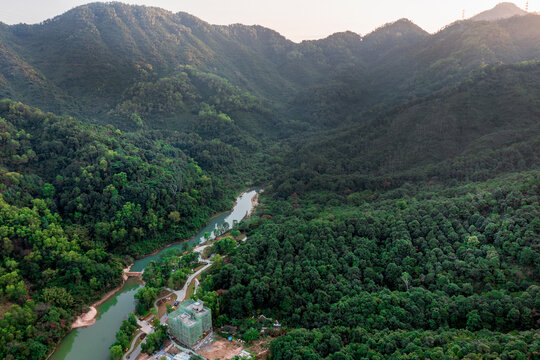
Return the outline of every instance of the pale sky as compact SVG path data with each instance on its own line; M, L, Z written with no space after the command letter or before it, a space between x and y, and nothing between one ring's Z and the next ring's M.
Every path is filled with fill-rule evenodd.
M123 0L127 3L160 7L174 12L185 11L213 24L224 24L240 23L248 25L256 24L271 28L294 41L323 38L333 33L348 30L361 34L365 34L386 23L403 18L408 18L429 32L436 32L442 27L461 18L463 9L467 18L494 6L502 0L328 0ZM91 2L91 0L0 0L0 21L9 24L24 23L33 24L51 18L79 5ZM540 11L540 0L530 0L529 11ZM524 9L526 0L517 0L513 2Z

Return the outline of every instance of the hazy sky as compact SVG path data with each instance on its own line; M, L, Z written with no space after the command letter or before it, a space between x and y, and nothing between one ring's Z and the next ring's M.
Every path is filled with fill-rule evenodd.
M322 38L339 31L350 30L361 34L365 34L384 24L404 17L408 18L429 32L435 32L443 26L461 18L462 10L466 9L466 18L494 6L502 0L327 0L124 0L125 3L138 4L161 7L175 12L185 11L213 24L243 23L248 25L257 24L272 28L292 40L297 41ZM22 23L37 23L60 14L76 6L93 1L87 0L0 0L0 21L9 24ZM540 0L530 0L530 11L540 11ZM516 4L524 9L526 0L516 0Z

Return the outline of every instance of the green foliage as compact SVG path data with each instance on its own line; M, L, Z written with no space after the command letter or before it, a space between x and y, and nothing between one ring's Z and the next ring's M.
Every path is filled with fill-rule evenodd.
M37 358L44 357L52 346L69 330L69 325L75 311L81 311L83 304L95 298L99 294L89 284L91 280L100 282L103 290L118 285L122 269L122 263L115 257L105 254L100 261L92 255L92 250L85 246L85 240L70 229L65 228L61 218L57 213L51 212L50 203L29 197L29 206L11 205L3 198L12 196L5 193L0 195L0 236L3 240L3 245L0 250L0 300L5 298L17 303L0 320L0 355L20 359L29 358L29 354L35 352ZM26 282L31 283L32 287L27 287Z
M111 359L118 359L122 358L125 349L129 349L132 339L134 335L138 328L137 320L133 313L129 316L128 320L124 320L119 330L116 334L116 341L111 345L110 349Z
M45 358L51 346L66 334L69 329L64 325L68 324L72 317L69 311L56 306L34 301L27 301L22 305L13 305L10 310L0 320L0 353L4 359L14 359Z
M199 253L191 251L184 255L179 249L169 250L161 257L159 261L153 261L144 269L143 278L147 285L157 288L168 287L174 289L179 289L183 287L186 280L198 263Z
M245 342L249 345L249 344L253 343L253 341L257 340L259 335L259 331L258 330L254 328L250 328L249 330L244 333L242 337Z
M232 193L221 179L215 180L178 147L166 145L160 140L150 140L137 134L124 134L113 127L89 126L68 117L59 117L10 101L1 101L0 107L0 300L9 301L18 305L2 317L4 331L0 332L0 357L26 359L28 353L46 354L69 329L72 317L82 311L84 306L120 283L122 270L129 260L124 254L136 255L145 253L178 238L188 238L202 226L210 215L230 206ZM138 311L146 311L164 283L158 283L140 296ZM15 321L12 315L22 309L35 315ZM187 258L181 268L192 266L193 256ZM192 144L200 144L196 139Z
M163 118L174 119L179 117L184 121L176 126L180 128L196 128L196 124L187 125L191 121L200 122L204 119L210 117L229 122L233 122L228 114L242 112L265 112L263 106L254 96L240 90L225 79L212 74L204 73L190 66L179 68L180 72L173 76L160 79L155 82L142 82L135 85L126 91L123 96L123 102L117 105L112 115L128 118L137 123L142 122L141 117L148 120L153 120L151 127L156 127L155 121L163 121ZM168 127L174 126L169 122Z
M147 336L145 340L141 345L141 349L143 353L151 354L158 350L164 342L167 337L167 326L160 325L158 320L154 327L155 331Z
M110 356L111 360L120 360L122 357L124 353L123 349L122 349L121 345L115 345L110 348Z
M148 285L143 287L134 295L137 300L136 311L139 315L145 315L153 306L154 301L158 298L159 289Z
M221 255L234 255L236 251L237 247L237 243L236 242L233 238L229 237L225 237L221 239L216 241L215 241L210 250L210 253L213 253Z
M322 133L296 141L284 157L284 170L278 176L274 184L279 195L286 198L295 193L301 195L312 190L329 191L345 194L366 191L383 191L400 186L408 182L426 182L454 184L458 182L483 181L508 172L523 171L537 167L540 163L539 152L532 150L540 146L540 127L537 120L537 112L540 96L540 64L523 66L507 65L485 68L459 85L417 100L405 103L351 126L345 126L332 133Z
M540 253L535 241L540 237L540 191L538 170L509 176L488 182L447 188L410 184L398 189L381 193L378 198L359 206L346 204L346 200L336 202L336 207L321 194L311 192L304 200L294 196L283 202L265 198L264 221L249 234L249 238L227 264L203 281L203 291L224 289L222 311L232 318L245 318L259 313L270 314L290 326L311 329L310 336L315 336L331 324L348 332L357 328L368 331L404 331L402 337L414 332L445 331L452 335L465 330L473 331L465 343L486 336L476 332L488 329L503 341L506 333L516 330L534 332L536 324L535 301L540 294L538 285ZM317 341L307 340L304 345L291 345L294 351L285 350L287 340L280 338L272 349L272 356L287 358L295 351L317 354L323 358L339 352L347 353L355 342L370 344L368 340L352 341L348 334L333 340L337 333L329 338L325 351ZM534 347L524 347L522 356L531 356ZM493 343L490 352L503 353L502 349ZM526 265L530 254L535 259L532 266ZM452 345L458 339L448 339Z
M286 335L272 341L270 348L273 359L294 359L299 358L326 359L375 359L398 358L412 359L419 358L439 359L444 358L489 359L524 359L537 357L539 345L536 331L515 332L510 334L503 334L486 331L476 333L462 330L444 329L433 331L416 331L394 330L368 331L362 328L349 329L340 327L309 331L304 329L292 330Z
M179 148L170 146L163 152L163 142L155 140L150 144L138 135L124 135L112 127L104 128L85 125L70 118L62 118L4 100L0 114L10 133L15 135L19 127L26 135L11 156L9 150L5 152L3 166L10 170L2 173L3 182L10 188L4 195L6 201L19 206L28 206L37 187L43 187L43 196L53 201L50 208L66 221L82 228L86 237L105 250L134 254L141 254L179 238L187 238L201 227L211 214L230 205L230 192L225 189L222 179L214 179L202 170ZM22 165L17 160L21 154L36 153L40 155ZM14 174L22 177L16 182L12 182ZM69 140L60 142L57 137L64 137Z
M386 25L363 37L349 32L297 44L261 27L211 25L187 14L115 3L86 5L38 25L0 26L0 97L11 97L56 113L77 115L84 123L67 116L57 116L8 100L0 101L0 302L13 305L0 319L0 358L12 359L43 358L66 332L72 319L85 305L119 284L122 268L134 258L196 233L212 214L230 207L233 194L247 186L264 183L267 193L258 214L238 226L249 240L239 244L229 237L215 243L210 251L218 254L196 293L213 310L215 324L237 323L247 340L255 339L259 327L251 317L263 313L279 319L291 330L271 343L272 359L305 358L355 359L364 358L538 358L539 236L539 138L540 65L534 59L540 55L540 17L532 15L491 22L458 21L432 36L405 19ZM162 287L180 288L198 260L198 254L172 252L145 268L146 287L137 294L137 312L148 312ZM118 359L137 326L130 317L119 332L110 356ZM160 324L143 345L144 352L155 352L167 336ZM498 63L521 62L511 66Z

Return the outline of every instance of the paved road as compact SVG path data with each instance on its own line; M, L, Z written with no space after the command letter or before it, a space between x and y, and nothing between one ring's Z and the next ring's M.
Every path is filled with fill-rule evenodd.
M128 358L129 351L125 353L122 359L124 360L131 359L136 359L140 353L140 348L139 346L136 350L138 349L139 351L138 350L137 354L135 350L132 354L130 354ZM145 332L142 332L138 334L132 341L129 348L131 350L136 342L144 333Z
M141 320L137 319L137 322L143 333L148 334L152 332L153 328L152 323L151 325L150 320L146 321L147 320Z
M166 289L174 293L177 297L177 301L178 301L182 302L185 298L186 296L187 290L192 281L201 273L207 269L212 265L212 262L208 260L204 260L200 259L200 261L206 263L204 267L200 269L196 272L189 276L183 288L179 290L175 291L171 289Z
M194 251L199 253L199 257L198 261L206 264L205 266L189 276L183 288L175 291L171 289L166 289L177 295L177 301L181 302L185 299L187 290L191 282L201 273L207 269L213 264L211 260L202 259L201 255L205 248L206 248L210 245L202 245L193 249Z
M189 276L185 284L182 289L175 291L171 289L167 288L165 289L177 295L177 301L182 302L186 296L187 290L191 282L201 273L207 269L213 264L211 260L202 259L201 254L208 245L195 247L194 251L199 253L199 262L203 262L207 264L196 272ZM154 317L153 315L148 321L144 321L136 320L144 333L149 334L154 332L154 328L151 324L151 322ZM130 355L129 359L134 360L140 355L141 351L141 342ZM127 353L124 355L123 360L127 360L127 355L131 350L137 338L143 334L141 333L133 340ZM154 302L154 306L158 311L158 302L172 295L170 293L158 299ZM165 313L160 319L160 323L165 326L167 319L167 314Z

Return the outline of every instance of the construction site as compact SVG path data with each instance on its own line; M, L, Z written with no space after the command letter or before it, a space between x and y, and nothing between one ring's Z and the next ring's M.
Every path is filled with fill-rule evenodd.
M169 314L168 317L169 329L170 335L177 339L179 343L187 347L192 348L207 334L212 330L212 320L211 311L209 308L205 307L203 301L200 300L194 301L190 299L180 304L178 309Z

